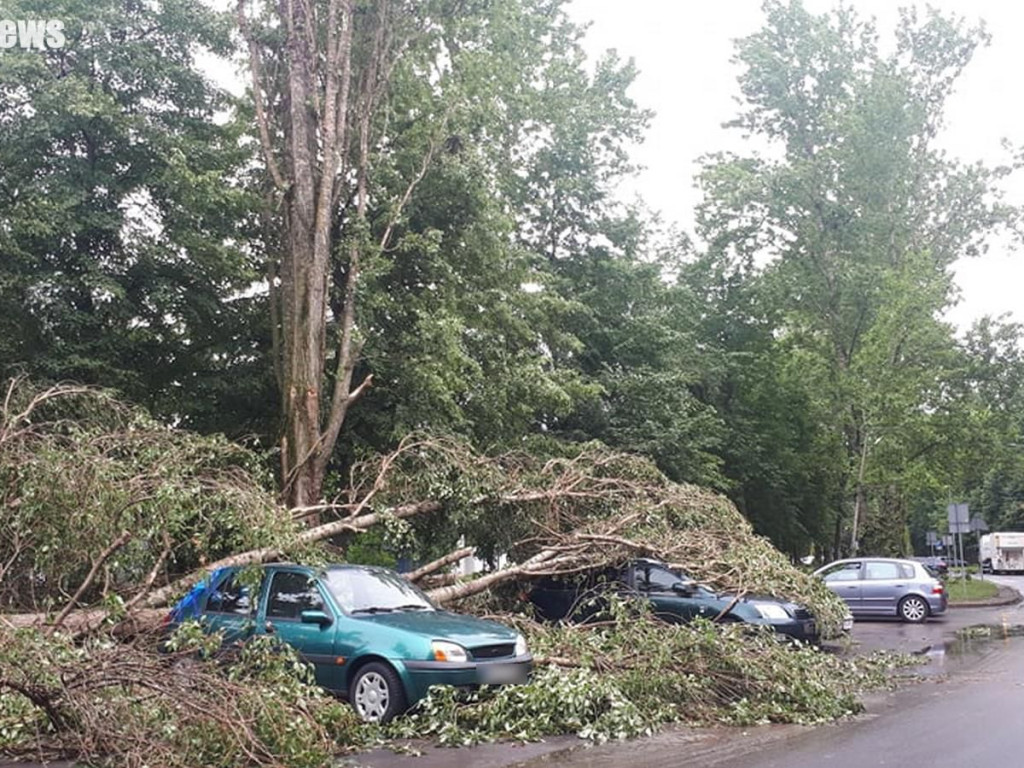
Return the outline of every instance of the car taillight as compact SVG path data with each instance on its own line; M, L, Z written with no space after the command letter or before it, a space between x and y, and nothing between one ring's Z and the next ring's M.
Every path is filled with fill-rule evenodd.
M939 581L933 584L932 594L942 594L944 589L942 584Z

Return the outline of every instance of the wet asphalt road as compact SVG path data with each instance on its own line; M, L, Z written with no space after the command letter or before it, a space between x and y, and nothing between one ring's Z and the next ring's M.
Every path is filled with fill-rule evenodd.
M648 738L589 747L574 737L559 737L540 744L497 744L461 749L426 749L421 757L380 750L342 760L339 765L372 768L746 768L864 768L896 765L902 768L1015 768L1024 763L1024 637L1012 636L1014 628L1024 631L1024 602L1008 605L951 609L946 615L919 625L907 625L895 620L858 620L846 647L837 650L846 653L869 653L877 649L923 654L928 660L924 682L893 693L875 694L865 699L866 714L827 726L768 726L755 728L671 729ZM991 627L991 638L954 643L958 629L978 625ZM990 577L1024 594L1024 577ZM11 766L0 754L0 768Z
M1024 765L1024 642L1011 634L1024 628L1024 602L1010 605L956 608L921 625L907 625L895 620L858 620L843 653L865 653L883 649L924 655L929 663L921 671L927 680L894 693L875 694L865 699L866 714L824 727L768 726L755 728L671 729L650 738L589 747L570 737L533 745L495 745L466 749L430 749L418 757L379 751L360 756L347 764L377 768L610 768L686 768L865 768L869 766L948 768ZM955 643L957 631L968 626L987 626L991 633L989 638ZM991 579L1024 593L1024 577L997 576Z

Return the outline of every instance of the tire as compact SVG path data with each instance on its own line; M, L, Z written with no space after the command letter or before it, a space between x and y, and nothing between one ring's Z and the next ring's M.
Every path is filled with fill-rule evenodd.
M922 597L914 595L910 595L901 600L898 607L898 612L901 619L906 622L911 623L922 623L927 619L930 611L927 603Z
M349 688L349 700L357 715L365 722L386 723L407 709L406 695L401 681L398 675L389 664L378 662L369 662L358 669Z

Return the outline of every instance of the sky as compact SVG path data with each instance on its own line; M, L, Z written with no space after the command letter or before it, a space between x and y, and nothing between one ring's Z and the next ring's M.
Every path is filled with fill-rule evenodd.
M759 0L573 0L569 11L576 21L592 23L585 41L593 57L610 48L635 60L640 73L630 93L640 105L656 112L644 143L635 150L634 157L645 169L621 191L628 198L639 196L668 222L675 222L685 231L692 231L693 210L700 197L693 186L699 156L716 151L751 152L738 131L721 127L738 113L738 66L732 63L734 40L759 30L764 20ZM929 5L973 23L984 21L992 39L990 46L977 51L947 105L945 130L938 144L952 156L968 162L980 160L995 165L1011 159L1001 142L1005 138L1024 146L1024 105L1018 80L1024 68L1024 4L1011 0L930 0ZM989 254L954 265L963 300L946 317L963 329L980 316L1010 313L1011 319L1024 323L1024 254L1007 241L992 243ZM848 2L862 17L875 17L883 40L896 26L898 3L893 0L854 0ZM1024 172L1006 183L1007 200L1024 204ZM809 10L823 13L836 5L829 0L803 0Z

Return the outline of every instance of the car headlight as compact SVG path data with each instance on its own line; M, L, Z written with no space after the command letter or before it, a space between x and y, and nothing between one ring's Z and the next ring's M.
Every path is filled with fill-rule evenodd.
M460 662L465 663L468 659L468 655L466 649L459 645L451 642L445 641L435 640L431 642L431 650L435 660L443 662Z
M755 603L754 606L763 618L771 620L786 620L791 618L789 614L782 605L770 603Z
M514 652L515 656L520 656L524 655L528 653L528 649L527 644L525 638L521 635L517 635Z

